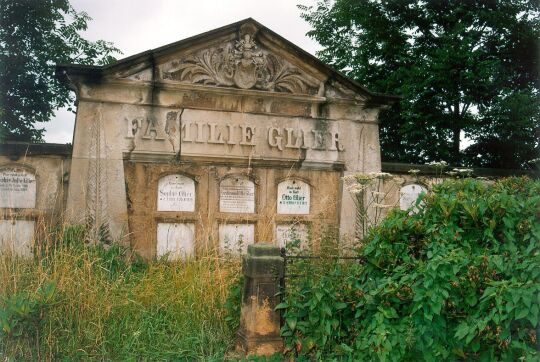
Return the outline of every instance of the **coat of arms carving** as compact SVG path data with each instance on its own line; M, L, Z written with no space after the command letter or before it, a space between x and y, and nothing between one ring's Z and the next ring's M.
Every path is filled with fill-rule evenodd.
M292 65L288 62L265 50L261 49L255 40L254 36L256 29L241 29L239 39L233 42L228 42L217 47L203 50L184 58L171 61L163 65L161 73L163 79L198 84L261 90L305 94L317 94L319 87L318 81Z

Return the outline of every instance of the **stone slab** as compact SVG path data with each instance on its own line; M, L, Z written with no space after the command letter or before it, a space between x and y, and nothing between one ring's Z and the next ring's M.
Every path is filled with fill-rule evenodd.
M401 187L400 192L400 210L406 210L410 208L415 205L419 195L423 192L427 192L427 190L424 186L417 184L409 184Z
M160 211L184 211L191 212L195 211L195 181L183 175L177 174L171 174L173 175L168 175L161 178L158 183L157 210Z
M160 257L164 255L168 255L168 260L176 260L194 256L195 226L193 223L157 223L157 256Z
M7 253L22 257L30 257L34 254L32 250L34 235L35 221L31 220L0 220L0 253Z
M255 224L221 224L219 227L219 239L220 249L222 252L236 254L246 254L248 245L255 243L254 242L255 228Z
M35 208L36 204L36 178L34 174L26 170L18 168L4 168L0 170L0 208Z
M220 198L219 202L220 208L220 212L243 213L255 213L255 185L253 181L246 177L242 176L238 176L236 177L228 177L221 181L220 186Z
M309 214L310 210L310 185L302 181L292 179L294 180L287 180L283 181L278 184L277 201L277 210L278 214Z
M298 246L300 249L304 249L307 247L308 237L309 239L308 229L307 225L299 223L293 223L295 224L288 223L290 224L277 224L275 229L276 241L279 247L286 247L286 245L297 240L301 241Z

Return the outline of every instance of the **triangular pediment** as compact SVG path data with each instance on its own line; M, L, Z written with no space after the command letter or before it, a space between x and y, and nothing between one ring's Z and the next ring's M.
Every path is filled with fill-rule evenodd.
M302 67L301 61L282 49L269 36L265 37L259 34L259 27L252 22L246 22L230 32L217 38L203 37L196 44L192 43L190 47L179 47L158 59L153 67L149 66L141 70L134 68L117 73L114 77L138 81L154 81L168 83L177 83L229 88L246 89L297 94L317 95L326 80L326 75L308 67Z
M302 94L317 94L323 80L309 74L305 71L289 62L286 56L273 52L255 39L257 28L246 26L241 28L238 38L188 54L181 55L159 66L160 80L165 81L198 84L245 89Z
M242 90L250 90L301 95L363 100L378 98L382 100L385 96L375 94L353 81L349 79L262 25L250 18L245 20L156 49L132 56L100 69L100 79L106 81L123 80L121 81L159 83Z

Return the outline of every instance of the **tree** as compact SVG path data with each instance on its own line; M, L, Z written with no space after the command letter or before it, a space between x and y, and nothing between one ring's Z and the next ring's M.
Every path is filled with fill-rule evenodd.
M539 90L539 69L540 3L536 0L447 0L443 1L391 0L320 0L315 7L299 6L303 11L302 16L313 28L308 34L324 47L317 55L323 60L375 91L396 94L403 97L401 102L381 114L381 142L383 161L422 162L444 160L451 163L499 167L519 167L540 153ZM463 151L463 136L467 137L471 144Z
M29 141L42 141L43 129L34 128L35 123L49 121L56 109L73 103L73 97L69 91L58 82L54 75L55 63L104 64L114 61L113 54L119 51L111 43L100 40L93 42L83 39L79 33L87 29L87 23L92 19L84 12L76 12L67 0L0 0L0 133L6 140Z

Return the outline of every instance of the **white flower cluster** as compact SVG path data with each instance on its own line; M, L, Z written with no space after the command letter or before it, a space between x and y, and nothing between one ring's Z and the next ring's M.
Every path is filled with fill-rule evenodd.
M469 176L473 173L473 169L463 168L455 168L452 170L461 176Z
M357 174L344 176L342 179L345 183L349 184L353 184L357 183L362 184L367 184L376 179L387 180L394 178L390 173L382 172L372 172L364 174L361 173Z
M428 164L428 165L436 168L444 168L448 166L448 163L445 161L433 161L429 163Z
M420 173L420 170L416 169L412 169L408 170L408 172L409 173L415 176Z
M348 185L347 189L350 193L355 195L360 194L364 192L368 186L364 184L353 184L349 186Z

